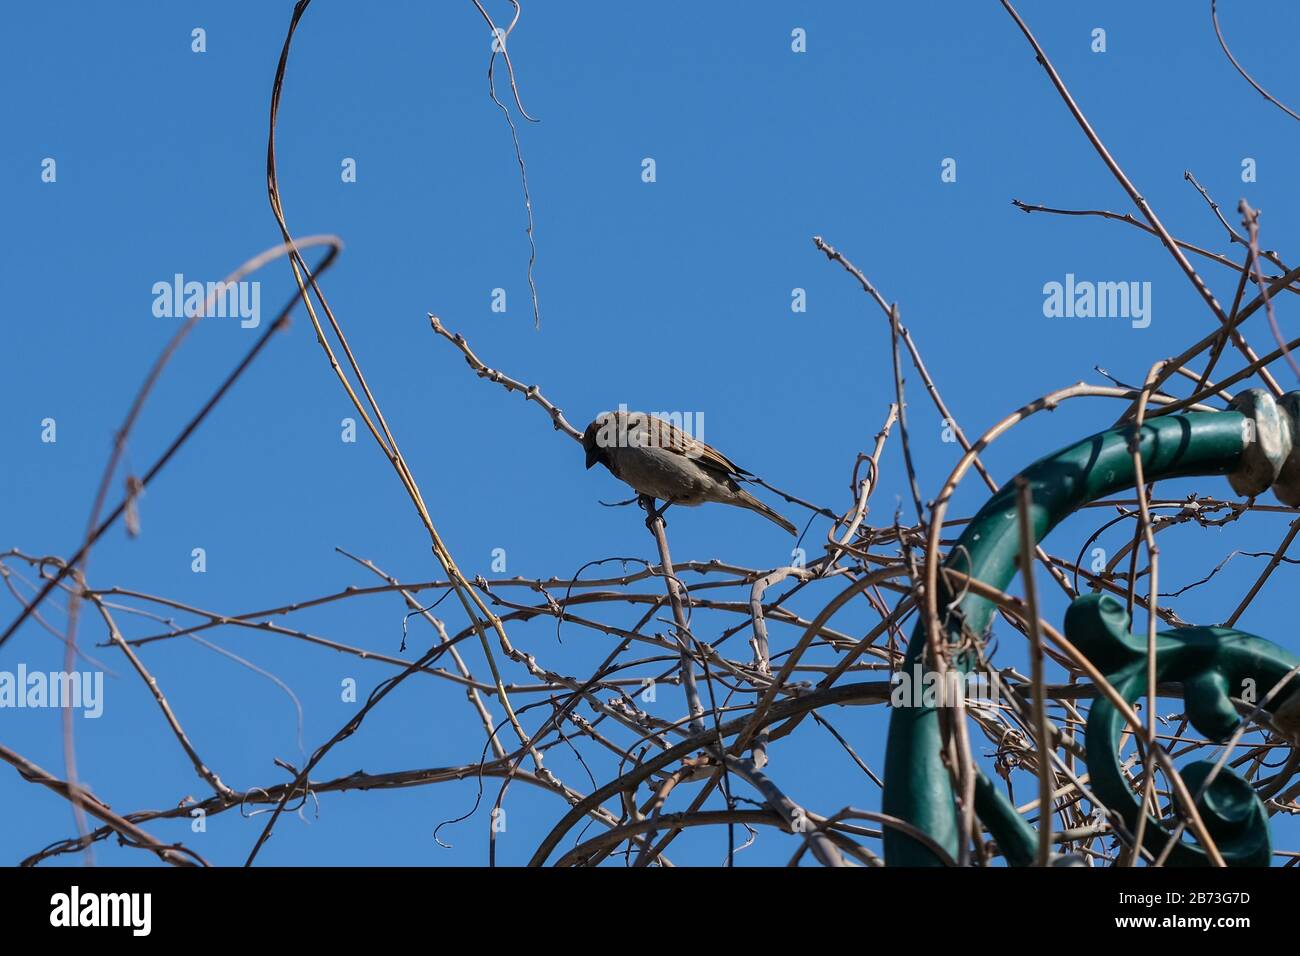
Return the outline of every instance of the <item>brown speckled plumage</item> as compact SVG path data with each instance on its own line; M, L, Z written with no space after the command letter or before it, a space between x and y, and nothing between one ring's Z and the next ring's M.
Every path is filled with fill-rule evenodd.
M668 503L690 506L713 502L742 507L762 515L792 534L798 533L794 525L739 486L737 478L752 476L712 447L677 428L666 421L640 412L605 412L588 426L583 436L588 468L598 462L640 494Z

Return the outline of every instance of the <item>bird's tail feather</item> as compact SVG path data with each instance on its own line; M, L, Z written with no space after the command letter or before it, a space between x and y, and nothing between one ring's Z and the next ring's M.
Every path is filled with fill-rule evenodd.
M737 494L741 506L758 513L779 526L792 535L799 534L796 526L761 501L740 488Z

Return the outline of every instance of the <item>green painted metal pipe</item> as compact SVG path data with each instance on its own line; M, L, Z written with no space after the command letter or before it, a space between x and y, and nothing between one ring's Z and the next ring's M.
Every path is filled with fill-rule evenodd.
M1249 415L1235 410L1158 417L1140 428L1139 446L1146 480L1192 476L1236 474L1259 464L1259 444L1277 443L1277 413L1269 397L1250 395L1250 401L1260 401L1274 417L1262 419L1248 403ZM959 829L949 772L942 762L939 712L935 707L909 706L892 710L887 745L883 810L919 827L952 855L957 856ZM1131 425L1100 433L1034 462L1022 474L1032 493L1031 519L1034 541L1041 541L1061 520L1086 503L1134 486L1135 476L1131 445L1136 430ZM1018 569L1019 534L1015 482L1008 482L977 514L951 551L947 565L1000 589L1007 587ZM983 598L968 594L944 621L946 640L956 642L965 630L982 635L990 625L996 605ZM885 858L890 865L934 866L940 863L926 847L896 829L885 828ZM905 669L925 664L925 620L919 621L908 647ZM1265 448L1265 456L1274 460L1270 482L1291 449L1290 432L1284 429L1286 449ZM941 576L938 602L941 612L953 599L944 591ZM1256 429L1272 423L1265 434ZM986 792L979 803L993 800Z
M1156 639L1156 682L1182 684L1185 712L1195 729L1212 741L1224 742L1242 723L1231 696L1254 700L1274 717L1300 699L1290 675L1300 672L1300 659L1270 641L1227 627L1184 627L1160 632ZM1065 628L1068 639L1104 672L1106 679L1130 705L1145 694L1148 667L1146 634L1132 634L1125 604L1112 595L1096 593L1077 598L1066 613ZM1249 782L1224 767L1217 774L1196 807L1224 862L1231 866L1268 866L1271 852L1267 810ZM1136 833L1142 810L1128 780L1118 752L1126 722L1110 699L1101 697L1089 709L1085 738L1090 788L1108 809L1122 816L1130 833ZM1172 842L1157 818L1148 814L1144 844L1154 858L1166 853L1169 865L1202 866L1210 863L1203 847L1184 840ZM1192 795L1200 791L1214 765L1212 761L1199 761L1181 768L1180 774Z

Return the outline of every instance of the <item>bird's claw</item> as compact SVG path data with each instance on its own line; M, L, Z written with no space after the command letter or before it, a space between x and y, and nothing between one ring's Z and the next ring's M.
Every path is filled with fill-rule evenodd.
M672 502L665 502L660 508L655 508L653 499L646 496L640 496L639 501L639 505L646 511L647 515L645 522L647 529L654 531L654 526L656 521L662 522L662 527L667 529L667 523L663 516L664 510L665 512Z

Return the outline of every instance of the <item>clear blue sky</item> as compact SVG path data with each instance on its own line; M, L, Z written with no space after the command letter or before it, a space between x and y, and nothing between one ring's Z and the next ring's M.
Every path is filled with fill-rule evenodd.
M487 362L544 389L578 425L613 406L704 411L707 439L771 482L842 511L855 453L868 448L893 396L887 329L877 308L810 241L818 233L855 261L899 307L945 397L972 435L1040 393L1108 370L1127 382L1212 328L1212 318L1156 241L1121 223L1022 215L1009 201L1131 211L998 3L890 4L528 4L509 45L526 107L542 121L520 129L535 210L542 330L533 330L519 174L504 119L486 95L490 35L471 2L343 4L317 0L295 38L278 131L285 214L296 235L337 232L347 249L323 282L452 551L467 574L489 574L492 549L505 548L509 575L568 576L589 559L653 553L636 512L599 507L621 489L524 401L472 376L456 351L429 331L427 311L467 335ZM0 431L0 547L67 556L77 546L114 430L176 320L153 316L151 286L176 274L213 281L280 238L264 190L270 84L293 4L258 2L15 5L0 36L4 98L0 180L6 228ZM233 614L373 582L334 547L369 558L405 581L439 576L409 501L371 440L341 443L338 424L351 410L300 313L141 501L141 537L114 529L93 552L89 579ZM1296 260L1300 199L1292 173L1300 127L1249 89L1220 54L1205 3L1023 2L1024 15L1119 161L1176 235L1227 252L1222 231L1182 176L1190 168L1231 215L1241 195L1263 210L1264 245ZM281 821L262 863L472 865L486 861L486 811L432 839L434 825L470 809L474 785L324 796L318 816ZM197 748L238 789L284 781L276 756L300 765L294 705L271 681L185 639L144 651ZM82 777L118 811L156 808L205 791L140 682L115 650L96 649L111 668L104 717L76 724ZM455 686L413 677L316 771L315 777L471 762L483 735ZM267 634L229 631L212 638L285 681L302 700L309 753L351 716L338 682L353 676L365 693L391 669ZM129 444L128 466L142 471L249 345L255 332L215 319L202 325L168 369ZM811 721L774 752L773 772L820 811L879 806L879 792ZM674 557L772 567L789 561L789 539L746 512L708 508L669 514ZM1291 65L1300 9L1276 1L1222 15L1234 52L1282 99L1300 100ZM1142 330L1113 319L1044 319L1042 285L1065 277L1152 282L1153 324ZM1288 520L1275 514L1169 539L1161 580L1176 588L1204 576L1232 547L1272 551ZM1033 421L985 456L999 480L1060 445L1110 425L1120 408L1090 398ZM0 861L9 863L75 831L66 803L0 767L0 805L24 826L0 831ZM298 627L396 655L404 607L391 595L300 616ZM609 648L593 635L543 621L510 630L516 645L585 676ZM498 859L519 864L565 808L553 797L515 786ZM928 497L958 460L914 375L909 375L914 455ZM224 813L199 836L182 823L151 827L163 839L185 839L215 863L241 863L263 823ZM0 711L0 740L60 776L59 714L51 711ZM1177 605L1186 619L1213 624L1233 607L1261 565L1241 557ZM1240 624L1289 646L1294 568L1283 566ZM827 714L877 772L883 767L884 708ZM0 669L61 667L58 642L32 623L0 652ZM891 443L870 521L887 524L907 495L898 445ZM721 862L726 835L715 829L677 841L678 864ZM259 274L266 321L294 288L283 260ZM767 829L740 862L784 863L795 845ZM1073 556L1097 515L1049 538L1049 550ZM153 858L101 842L97 860L134 865ZM557 752L555 770L576 788L590 787L583 768ZM1231 300L1234 276L1209 264L1203 272L1222 301ZM1225 481L1164 485L1162 490L1229 495ZM970 479L955 506L968 515L986 494ZM869 625L865 607L835 619L847 631ZM680 716L679 692L664 689L661 716ZM1018 636L1002 634L1007 663L1020 661ZM356 158L357 183L340 182L342 158ZM42 419L57 419L57 444L41 443ZM102 627L84 617L83 644L103 640ZM1242 158L1257 160L1258 182L1241 182ZM1107 52L1090 52L1092 28L1106 29ZM193 28L206 29L207 53L190 52ZM207 550L207 573L191 573L194 547ZM793 288L806 289L807 313L791 313ZM791 52L793 28L807 30L807 53ZM57 183L41 182L43 158L57 160ZM655 158L658 182L641 182L643 158ZM698 616L707 635L736 619ZM507 313L491 311L492 289L506 289ZM956 159L957 182L940 182L941 162Z

